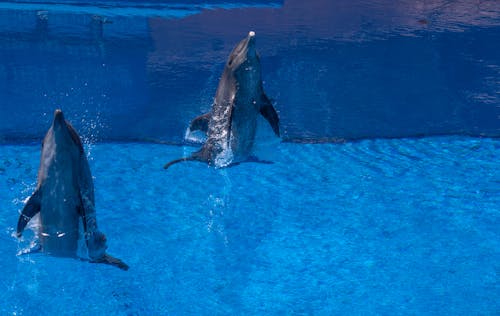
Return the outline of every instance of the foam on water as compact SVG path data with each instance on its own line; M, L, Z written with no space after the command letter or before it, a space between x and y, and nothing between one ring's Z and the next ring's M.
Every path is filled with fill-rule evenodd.
M110 266L38 254L16 256L17 250L29 244L29 237L20 243L12 236L24 198L35 188L40 146L0 146L0 219L1 235L0 314L196 314L200 315L219 314L494 314L500 310L498 280L500 209L499 169L500 144L498 140L451 137L433 138L393 140L371 140L341 144L276 144L273 164L244 163L230 168L215 169L199 163L178 164L165 171L161 168L165 161L179 157L196 148L134 143L94 145L90 162L95 181L97 217L100 229L108 236L109 252L127 262L131 268L126 272Z

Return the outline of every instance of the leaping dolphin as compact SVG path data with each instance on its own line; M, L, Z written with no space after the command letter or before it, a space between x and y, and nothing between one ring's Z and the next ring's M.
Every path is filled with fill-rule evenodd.
M164 165L165 169L176 163L184 161L199 161L220 166L226 166L232 163L247 160L251 155L256 133L258 115L261 114L270 124L275 134L279 137L279 120L278 115L271 102L264 92L262 81L260 59L255 47L255 34L252 30L246 38L240 41L232 51L228 59L218 86L212 108L210 112L195 118L191 123L189 129L190 131L201 130L207 134L207 139L202 148L195 152L191 156L174 160Z
M81 140L77 133L70 123L66 121L61 110L55 110L53 122L42 143L42 149L36 190L28 200L22 211L17 224L17 236L20 237L27 224L36 214L40 214L40 225L38 233L38 238L42 251L56 256L77 257L78 243L79 239L83 237L87 247L88 255L91 262L111 264L127 271L128 266L122 261L109 255L105 252L107 248L105 235L98 230L96 216L93 180ZM80 218L84 231L83 236L80 231Z

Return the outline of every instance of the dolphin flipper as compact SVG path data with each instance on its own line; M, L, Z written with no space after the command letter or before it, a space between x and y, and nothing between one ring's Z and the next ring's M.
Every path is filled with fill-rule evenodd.
M120 259L114 257L106 253L105 252L104 256L97 260L93 261L90 262L95 263L102 263L111 265L119 268L126 271L129 269L129 266Z
M168 169L171 165L181 162L190 161L196 161L200 160L195 158L196 157L184 157L182 158L176 159L169 162L164 165L164 169Z
M261 104L260 111L261 115L269 122L274 132L278 137L280 136L279 125L279 119L278 115L271 102L267 97L266 95L263 95L262 106Z
M18 221L17 228L17 237L21 237L23 231L26 226L31 219L33 217L39 212L41 207L40 196L40 191L36 190L33 194L28 200L22 211Z
M258 163L265 164L274 164L274 162L265 160L262 160L255 156L251 156L245 161L248 162Z
M200 130L206 133L208 132L208 125L211 117L211 113L210 112L199 116L192 120L189 127L190 131Z

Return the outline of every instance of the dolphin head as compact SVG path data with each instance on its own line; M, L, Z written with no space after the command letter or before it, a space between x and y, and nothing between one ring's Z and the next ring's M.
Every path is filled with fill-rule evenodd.
M56 110L54 113L53 121L51 126L47 132L42 143L41 163L38 174L39 180L39 184L43 182L55 171L56 175L65 170L69 170L76 171L81 162L81 158L84 152L81 140L74 128L64 118L64 113L60 110Z
M60 138L67 134L67 124L63 113L61 109L56 109L54 112L53 120L52 125L51 127L54 132L56 137Z
M83 153L83 146L79 136L69 122L65 120L63 112L59 109L55 110L52 124L45 137L43 143L43 150L48 153L50 152L52 155L62 153L70 153L78 155Z
M70 123L65 120L63 112L58 108L54 113L53 123L51 127L53 135L58 145L70 144L76 146L79 150L83 151L83 147L80 138Z
M261 71L259 55L256 50L256 36L254 31L250 31L247 37L240 41L233 50L230 55L227 62L226 67L231 70L238 82L244 82L243 86L252 88L261 81Z

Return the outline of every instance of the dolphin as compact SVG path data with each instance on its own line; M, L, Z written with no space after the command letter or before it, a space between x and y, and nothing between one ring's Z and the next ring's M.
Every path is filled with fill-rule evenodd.
M217 89L213 104L210 112L197 117L190 123L189 130L194 131L199 130L205 132L207 136L206 141L200 150L194 152L191 156L174 160L164 165L165 169L176 163L184 161L199 161L218 166L226 166L232 163L247 160L251 155L257 128L258 114L262 115L270 124L275 134L280 137L278 115L271 102L264 92L262 81L260 59L255 47L255 32L251 31L248 36L239 42L232 51L227 61Z
M23 231L28 223L35 215L39 214L40 226L38 230L38 241L42 251L55 256L68 257L78 257L77 253L79 241L83 236L89 256L90 262L110 264L127 271L128 267L122 260L113 257L106 253L107 248L105 235L98 230L96 216L93 180L81 140L77 133L70 123L66 121L61 110L55 110L52 124L45 136L42 145L42 149L36 189L26 203L19 218L17 226L17 236L21 237ZM80 230L80 219L84 232L82 237Z

